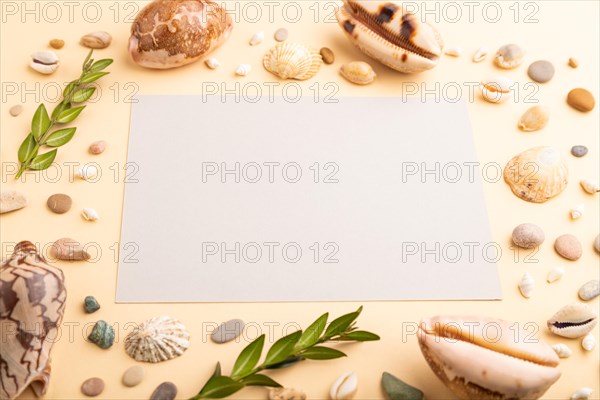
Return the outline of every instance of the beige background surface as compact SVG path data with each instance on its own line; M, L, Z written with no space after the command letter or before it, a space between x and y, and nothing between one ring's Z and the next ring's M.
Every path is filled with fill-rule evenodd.
M438 26L448 46L459 45L466 51L462 58L443 57L438 68L417 76L403 76L372 62L379 79L369 87L354 87L338 77L337 70L344 61L368 59L347 42L336 24L325 19L335 3L301 1L302 18L297 22L286 22L281 15L286 3L275 3L272 22L265 6L258 21L247 5L228 3L238 21L228 42L214 53L223 67L211 72L200 62L181 69L160 72L138 68L129 61L126 49L130 21L125 18L145 3L121 2L74 2L74 6L50 2L27 2L34 13L27 15L22 2L2 1L1 51L2 107L1 139L2 189L16 189L28 194L29 207L1 218L2 256L7 257L13 244L25 238L46 247L59 237L70 236L87 243L96 242L103 252L95 263L59 263L67 275L68 301L63 332L53 351L53 376L47 399L80 399L79 384L88 377L101 376L107 384L103 399L144 399L164 380L176 382L181 399L197 393L219 359L227 372L246 341L256 336L257 327L268 334L270 343L297 324L304 327L325 310L335 316L353 310L361 303L232 304L113 304L117 269L112 245L118 242L130 105L126 96L134 92L152 94L201 94L203 82L225 83L227 89L253 82L277 81L260 67L261 55L273 44L272 33L282 25L290 30L290 38L317 47L330 46L338 56L335 65L324 66L316 78L299 84L304 95L312 95L317 86L323 95L339 86L338 96L402 95L407 81L441 93L444 85L452 81L464 88L462 96L468 103L480 162L504 165L514 154L536 145L558 146L568 159L571 181L563 195L541 206L516 199L502 181L494 182L493 176L483 185L494 239L505 249L499 267L505 300L494 302L395 302L366 304L358 326L381 334L381 342L345 345L349 358L326 362L306 362L292 369L272 373L283 385L304 388L310 398L325 398L332 380L345 371L356 370L360 381L357 399L381 398L379 375L386 370L423 390L429 399L444 399L452 397L427 367L410 330L420 318L440 313L483 314L540 326L539 335L551 343L567 342L575 352L571 358L561 361L562 377L546 395L547 399L566 399L577 387L590 386L598 399L598 349L585 354L578 341L563 340L548 333L544 323L559 307L577 300L576 291L583 282L598 277L599 259L591 244L598 231L598 197L585 194L576 182L583 177L598 179L598 108L586 115L566 107L565 98L570 88L583 86L599 96L598 1L476 3L470 22L468 4L456 3L463 15L458 22L448 3L429 3L429 9L437 8ZM55 82L65 83L77 75L86 51L77 44L80 35L99 29L108 30L114 37L112 45L95 56L115 58L110 75L101 81L101 94L77 121L78 133L71 143L60 149L56 162L61 166L45 173L29 174L23 182L13 181L17 147L25 136L37 102L58 102ZM191 330L193 344L184 356L163 364L146 366L147 378L136 388L126 388L119 383L122 372L134 363L123 351L122 340L133 324L164 313L181 319ZM522 95L533 91L527 87L526 65L539 58L553 61L557 72L552 82L540 86L533 98L552 108L550 125L539 133L523 134L516 127L517 119L529 107ZM519 83L521 95L518 101L495 105L468 99L465 82L474 82L499 72ZM528 50L524 65L512 71L499 71L488 61L474 65L469 57L483 43L493 49L513 41ZM62 65L56 74L45 78L28 69L29 53L45 48L52 37L64 38L68 44L59 52ZM533 221L545 230L547 241L534 253L510 250L510 232L518 223ZM220 346L207 341L207 334L216 323L238 316L251 324L243 341ZM84 340L85 332L97 318L118 324L118 343L106 352ZM558 258L552 247L553 239L564 233L574 233L584 244L583 258L573 263ZM103 175L97 184L70 180L65 162L99 162ZM73 210L64 215L52 215L45 206L46 197L61 191L74 198ZM533 298L526 300L519 295L515 282L528 270L539 283ZM94 315L84 315L81 302L90 293L98 298L103 308ZM562 280L552 285L545 284L546 272L560 264L568 271ZM87 153L88 144L101 138L110 144L103 155L94 157ZM102 218L96 223L87 223L78 214L82 207L96 207ZM586 216L575 222L569 219L568 210L577 203L586 204ZM246 45L253 32L265 29L268 39L256 48ZM236 78L232 72L239 63L250 63L255 68L247 78ZM581 160L568 155L572 145L585 144L591 153ZM247 389L237 398L265 398L263 389ZM10 118L8 108L22 102L26 108L19 118ZM503 13L498 23L487 22L481 13L486 8L491 19L497 7ZM177 154L157 154L156 161L170 169L169 159ZM565 64L569 56L577 57L582 65L574 71ZM525 23L524 18L533 11L538 22ZM165 140L177 140L177 132L165 132ZM175 171L171 173L193 175L194 171ZM451 126L439 135L453 134ZM352 118L369 118L367 113ZM515 9L521 10L515 23ZM320 11L316 24L314 10Z

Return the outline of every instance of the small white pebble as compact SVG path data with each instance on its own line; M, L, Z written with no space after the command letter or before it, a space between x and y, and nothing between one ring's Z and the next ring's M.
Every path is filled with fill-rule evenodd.
M456 46L454 47L450 47L445 50L445 54L454 57L460 57L463 53L463 52L462 48Z
M205 60L205 64L211 69L215 69L219 67L221 65L217 58L212 57Z
M592 395L593 391L593 389L586 387L582 387L574 392L571 396L571 400L587 400Z
M265 36L264 30L259 32L255 33L248 43L252 46L254 46L260 44L264 40Z
M23 106L19 104L18 105L12 106L9 110L9 114L14 117L18 116L23 110Z
M91 208L84 208L81 214L84 219L88 221L97 221L99 218L97 211Z
M96 178L98 175L98 169L93 165L85 165L76 171L76 176L84 180L90 180Z
M246 76L251 71L252 67L248 64L240 64L235 71L236 75L241 76Z

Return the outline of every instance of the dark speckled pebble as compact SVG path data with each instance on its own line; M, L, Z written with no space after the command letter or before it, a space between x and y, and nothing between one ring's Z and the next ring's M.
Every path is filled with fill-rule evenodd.
M155 389L150 398L150 400L174 400L176 396L177 392L177 387L173 383L169 382L163 382Z
M578 146L573 146L571 149L571 154L576 157L581 157L585 156L588 152L588 148L586 146L580 145L576 145Z
M97 345L103 349L108 349L113 345L114 341L115 335L113 327L109 325L106 321L101 320L97 321L88 337L89 340Z
M86 296L84 300L84 308L86 313L92 313L100 309L100 305L96 299L92 296Z

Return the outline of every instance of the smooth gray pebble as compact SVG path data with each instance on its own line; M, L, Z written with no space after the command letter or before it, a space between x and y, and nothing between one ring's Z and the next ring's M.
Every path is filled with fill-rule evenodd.
M581 157L585 156L588 152L588 148L586 146L580 145L576 145L571 148L571 154L576 157Z
M553 78L555 71L553 64L548 61L544 60L540 60L532 63L529 67L527 72L530 78L535 81L541 83L545 83L549 81Z
M235 339L241 334L244 328L245 324L242 320L238 319L233 319L223 323L216 328L211 334L211 339L216 343L225 343Z
M177 388L174 383L168 382L163 382L155 389L150 398L150 400L174 400L177 394Z

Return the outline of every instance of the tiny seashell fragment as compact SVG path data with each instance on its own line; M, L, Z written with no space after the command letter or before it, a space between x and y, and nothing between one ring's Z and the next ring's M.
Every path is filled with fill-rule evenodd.
M578 291L579 298L585 301L589 301L599 296L600 294L600 284L598 280L590 280L581 286L581 287Z
M546 125L549 119L549 108L545 106L538 105L530 108L522 115L519 121L518 125L520 129L526 132L531 132L543 129Z
M81 214L84 219L88 221L97 221L99 218L97 211L91 208L84 208Z
M87 164L77 170L75 174L78 178L85 180L91 180L95 179L98 175L99 172L96 166L89 164Z
M508 44L499 48L495 55L494 60L495 65L501 68L506 69L510 69L515 68L520 65L523 61L524 56L524 52L522 48L515 44Z
M30 67L36 71L40 73L48 75L54 73L58 68L60 64L58 55L52 51L39 51L32 54L31 57Z
M330 396L331 400L349 400L353 398L356 393L358 386L358 378L356 372L348 372L339 377L333 384L330 390Z
M596 325L598 321L598 317L594 309L582 303L574 303L563 307L559 310L547 321L547 325L550 331L560 336L570 338L578 338L584 336L592 330Z
M215 57L211 57L206 60L205 59L205 64L211 69L215 69L219 67L221 64L218 59L215 58Z
M343 65L340 69L340 74L347 80L353 83L360 85L366 85L371 83L376 79L376 74L372 68L368 63L360 61L354 61Z
M588 400L592 394L593 393L593 389L588 387L582 387L574 392L571 396L570 400Z
M554 268L548 272L547 277L546 279L548 283L553 283L559 280L563 277L565 273L565 269L562 267L556 267Z
M239 64L235 71L235 74L239 76L247 76L251 70L252 69L251 65L247 64Z
M459 57L462 56L463 52L463 49L460 47L455 46L453 47L449 47L445 49L444 53L449 56L455 57Z
M292 388L287 388L282 387L278 388L272 388L269 390L268 399L271 400L306 400L306 394L299 390Z
M600 192L600 185L597 181L586 179L580 181L581 186L587 193L591 194L595 194L599 192Z
M480 88L482 97L487 101L493 103L498 103L506 101L510 97L512 90L513 82L507 78L500 76L496 76L480 81Z
M587 351L591 351L595 348L596 344L596 340L594 335L592 333L588 333L582 340L581 345L583 349Z
M260 31L260 32L255 33L250 40L249 43L252 46L258 45L258 44L262 43L265 37L265 35L264 31Z
M535 282L533 278L530 273L526 272L522 277L518 285L520 291L524 298L530 298L533 293L533 291L535 287Z
M263 65L266 70L283 79L288 79L305 80L314 76L318 71L322 64L322 56L315 50L301 44L287 41L277 44L267 52L263 58Z
M24 208L28 202L26 196L22 193L18 191L13 190L9 190L0 192L0 214L2 214L18 210Z
M568 358L572 355L572 351L566 344L560 343L558 343L553 345L552 346L553 349L560 358Z
M185 326L179 321L167 316L163 316L147 320L134 329L125 339L125 349L128 355L138 361L156 363L172 359L181 355L188 349L190 336Z
M570 215L573 220L575 220L580 218L583 216L585 209L585 205L582 203L577 205L570 210Z
M489 53L489 48L486 46L482 46L473 54L472 61L476 63L478 63L484 61L487 57Z
M102 31L96 31L83 36L80 40L80 43L84 46L93 49L103 49L109 46L112 40L111 36L108 32Z

